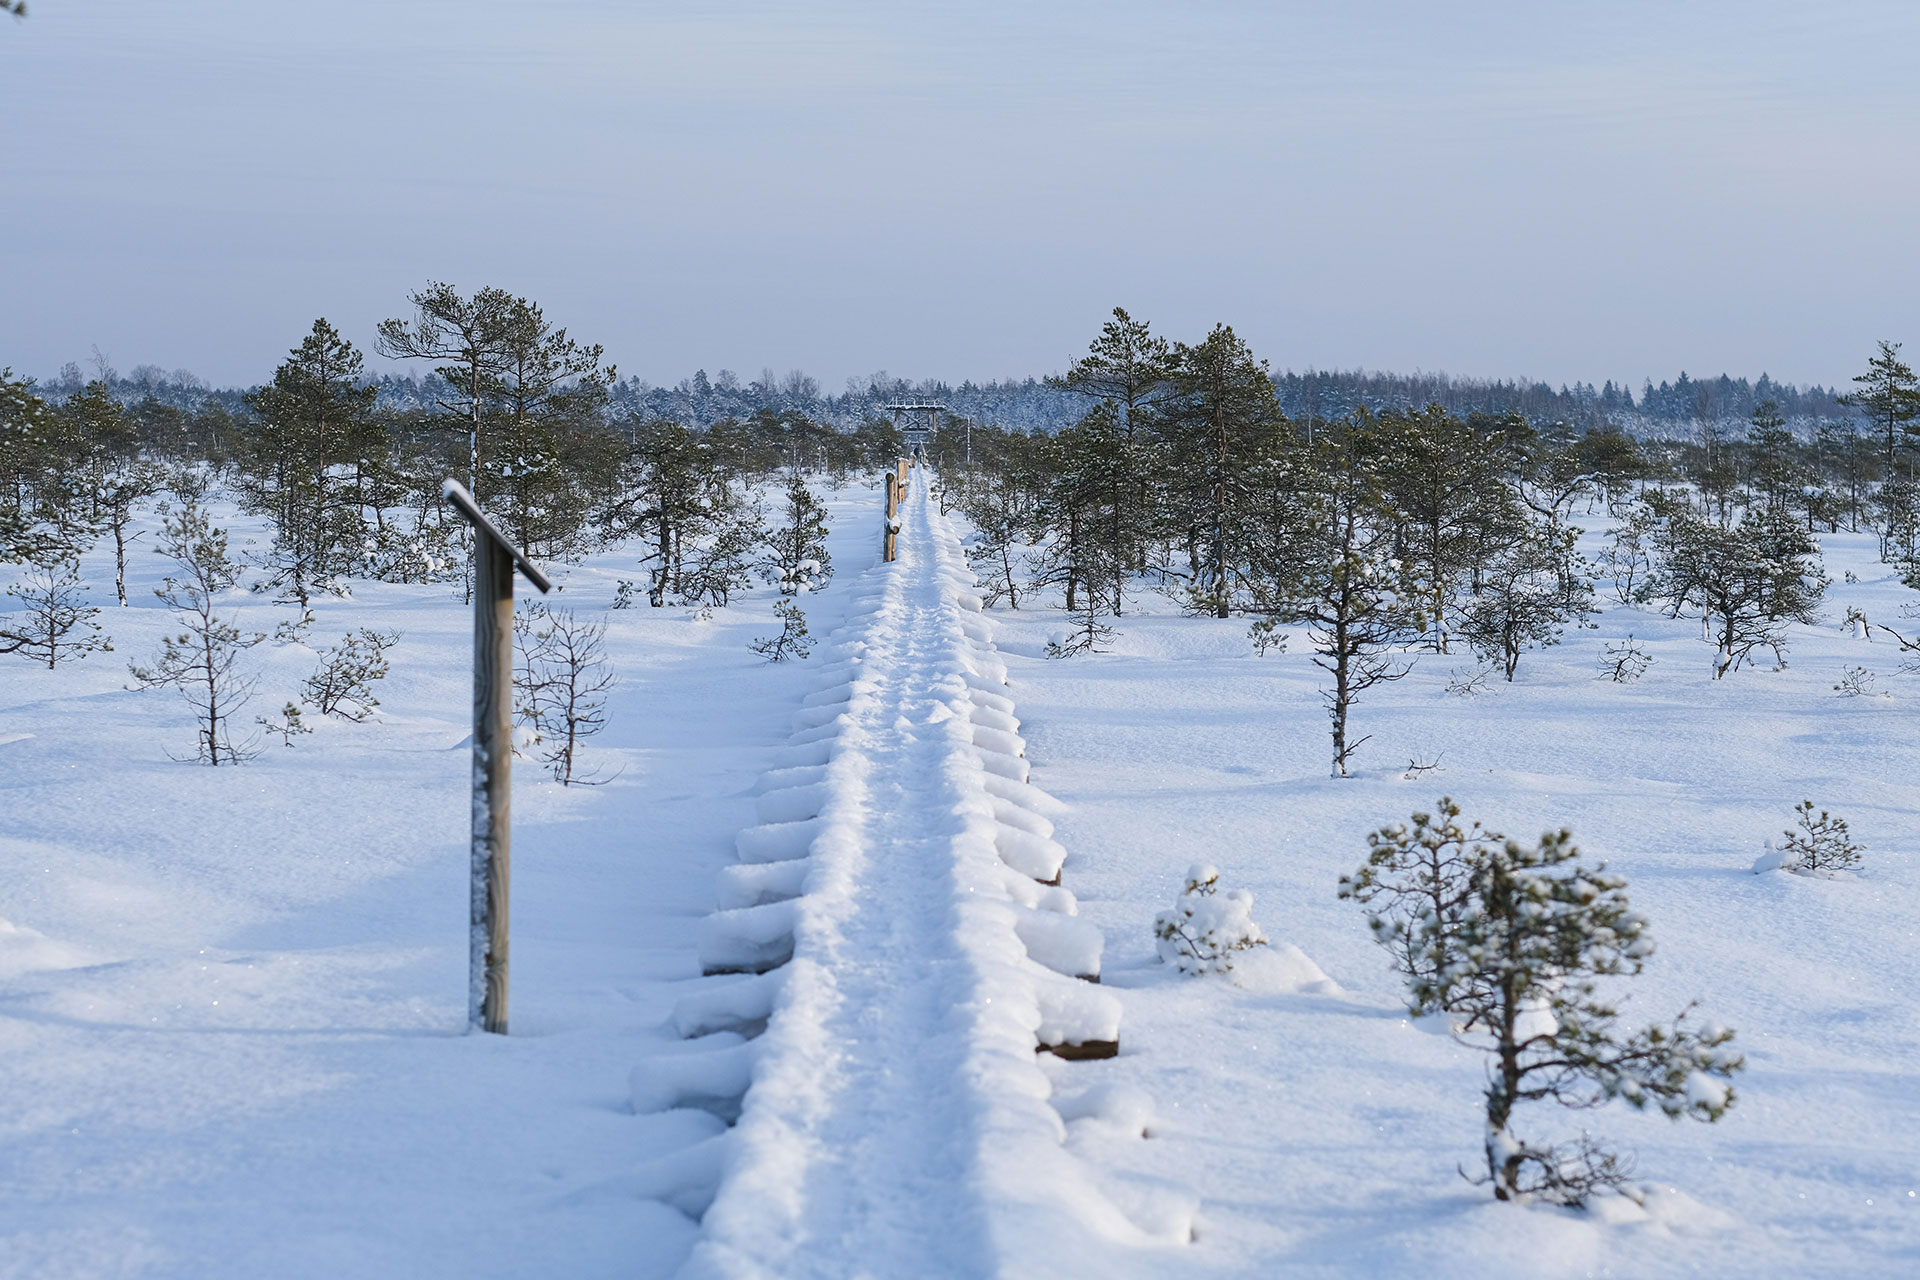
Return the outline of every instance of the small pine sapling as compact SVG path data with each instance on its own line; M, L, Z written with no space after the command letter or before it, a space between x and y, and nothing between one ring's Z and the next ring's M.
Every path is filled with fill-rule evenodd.
M803 478L795 474L789 477L781 510L783 524L765 535L764 575L769 582L778 585L782 595L793 596L824 587L832 575L831 561L826 547L827 529L825 509L814 496Z
M1633 636L1629 635L1623 642L1606 644L1599 674L1615 683L1633 683L1643 677L1653 664L1653 657L1638 646Z
M1533 847L1457 825L1458 807L1443 798L1440 823L1416 813L1413 832L1396 824L1373 835L1368 863L1341 883L1341 894L1368 905L1370 926L1408 981L1409 1007L1416 1012L1446 1011L1456 1040L1491 1058L1485 1095L1485 1176L1498 1200L1538 1199L1575 1207L1604 1189L1634 1196L1628 1163L1585 1138L1571 1144L1538 1147L1515 1136L1511 1123L1520 1104L1545 1100L1582 1110L1619 1097L1638 1109L1651 1103L1671 1119L1718 1120L1735 1101L1728 1079L1745 1065L1726 1028L1688 1026L1691 1004L1672 1021L1623 1034L1617 1009L1599 997L1599 979L1637 975L1654 949L1643 918L1629 910L1624 878L1581 863L1569 832L1548 833Z
M371 718L380 704L371 687L389 674L390 667L385 654L400 638L400 632L362 628L348 633L339 646L321 651L322 663L304 683L302 699L322 714L336 716L352 722L363 722Z
M1251 894L1241 889L1218 893L1218 869L1204 863L1190 866L1175 906L1156 915L1154 928L1159 958L1188 976L1232 972L1239 953L1268 942L1251 915Z
M796 602L789 600L780 600L773 605L773 612L781 619L782 629L777 636L757 638L748 645L752 651L765 657L771 662L778 662L793 658L805 659L811 653L811 644L805 622L805 615Z
M1877 691L1874 673L1862 666L1853 666L1845 669L1838 683L1833 686L1834 691L1846 697L1873 696Z
M1860 864L1863 847L1851 841L1847 822L1823 809L1815 816L1813 801L1806 800L1795 808L1796 828L1785 832L1783 845L1763 856L1755 865L1755 871L1779 869L1825 878L1854 869Z
M1476 697L1486 692L1486 687L1492 673L1492 667L1456 668L1450 671L1445 691L1449 695L1467 698Z
M1097 654L1107 652L1103 646L1110 642L1115 634L1114 629L1101 620L1104 615L1102 600L1091 590L1079 592L1080 598L1073 612L1073 629L1057 634L1047 642L1044 652L1048 658L1064 658L1083 653Z
M285 705L280 715L274 718L256 717L255 722L266 732L278 735L283 745L289 748L293 746L295 737L313 732L312 727L305 723L301 706L295 702L289 701Z
M85 604L80 585L77 560L69 559L29 566L22 581L8 586L5 593L21 602L23 609L0 617L0 653L20 652L44 662L49 670L55 669L58 661L113 649L95 618L102 610Z
M519 717L534 730L543 761L561 785L595 785L612 779L583 774L579 770L580 749L585 739L605 730L607 696L619 682L605 655L605 620L582 618L569 609L553 609L535 601L516 615L516 631L521 641L515 674Z
M631 608L636 583L632 580L624 579L616 579L616 589L612 602L609 607L613 610L623 610Z
M248 702L258 681L239 667L243 653L267 639L266 634L243 632L215 612L215 596L236 585L243 568L229 553L226 531L215 527L195 501L188 500L178 512L167 514L158 553L172 558L177 568L155 590L182 629L178 634L162 637L162 650L151 667L130 666L132 676L141 688L177 687L197 715L196 759L213 766L243 762L259 753L252 740L235 743L230 738L230 720Z
M1258 656L1265 656L1270 650L1281 653L1286 653L1288 634L1279 630L1279 620L1274 618L1263 618L1253 623L1249 630L1249 637Z

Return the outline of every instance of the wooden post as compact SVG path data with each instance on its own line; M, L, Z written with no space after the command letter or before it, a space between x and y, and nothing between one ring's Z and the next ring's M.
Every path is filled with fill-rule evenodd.
M464 487L449 479L443 487L447 496L474 527L474 660L472 786L470 844L469 1025L502 1035L508 1031L510 828L513 666L513 575L516 566L544 594L552 583L485 517Z
M886 476L885 520L883 536L883 561L894 562L897 553L898 505L900 490L895 473L889 472Z
M908 458L898 458L896 464L896 478L899 486L903 492L908 484L909 462ZM901 495L904 500L904 492Z

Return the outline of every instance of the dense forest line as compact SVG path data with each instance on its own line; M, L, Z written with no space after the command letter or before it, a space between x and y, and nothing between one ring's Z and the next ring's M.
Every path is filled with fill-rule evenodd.
M1797 435L1810 438L1823 426L1853 415L1832 389L1725 375L1696 381L1683 371L1673 381L1645 382L1638 393L1612 381L1555 386L1534 380L1462 378L1440 373L1401 374L1369 371L1308 369L1270 375L1282 410L1300 421L1334 420L1358 412L1405 411L1437 403L1454 415L1519 413L1535 426L1612 427L1640 437L1683 438L1709 426L1743 425L1760 405L1771 401ZM956 417L1015 431L1055 431L1074 424L1085 408L1052 377L954 383L939 379L907 380L882 372L849 381L841 392L824 392L816 379L796 369L782 376L767 368L749 381L724 368L711 377L703 369L672 386L657 386L636 378L615 379L608 387L607 410L613 419L671 419L696 428L766 414L803 414L814 421L847 431L887 415L886 405L903 400L936 401ZM147 399L189 412L211 402L240 413L251 388L213 388L190 372L142 364L123 376L102 359L86 370L71 362L42 388L53 397L75 394L91 381L101 380L116 397L129 403ZM389 373L370 378L379 408L397 411L428 410L447 392L442 380L430 372L417 376Z

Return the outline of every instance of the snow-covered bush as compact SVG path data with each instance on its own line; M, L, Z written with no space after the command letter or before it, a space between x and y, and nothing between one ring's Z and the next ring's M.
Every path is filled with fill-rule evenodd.
M796 473L789 477L780 513L782 520L779 526L764 533L764 556L762 570L767 581L778 585L783 595L795 595L822 588L833 575L826 543L827 525L825 509L813 495L804 478Z
M1815 816L1813 802L1807 800L1795 808L1796 828L1784 832L1784 843L1778 848L1771 847L1753 866L1756 873L1771 870L1785 870L1801 874L1824 876L1858 867L1863 848L1851 840L1847 822L1823 809Z
M1456 823L1458 806L1443 798L1438 823L1425 813L1373 833L1368 863L1341 883L1341 894L1369 906L1369 923L1408 981L1409 1006L1417 1012L1444 1011L1457 1041L1487 1055L1485 1178L1500 1200L1535 1198L1575 1206L1605 1188L1631 1193L1628 1164L1584 1137L1574 1144L1536 1147L1513 1134L1512 1115L1521 1103L1545 1100L1584 1110L1619 1096L1637 1108L1652 1103L1670 1117L1718 1121L1735 1099L1726 1081L1745 1064L1726 1028L1687 1026L1691 1005L1672 1021L1624 1034L1617 1010L1600 996L1599 979L1637 975L1654 949L1643 918L1629 910L1624 878L1581 863L1569 831L1549 832L1532 847Z
M1204 863L1190 866L1179 897L1172 908L1157 915L1154 928L1160 958L1188 976L1232 972L1237 953L1266 944L1267 939L1251 917L1251 894L1244 890L1218 891L1218 869Z

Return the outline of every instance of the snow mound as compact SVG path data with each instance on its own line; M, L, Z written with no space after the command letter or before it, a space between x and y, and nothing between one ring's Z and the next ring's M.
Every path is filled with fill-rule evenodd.
M1251 949L1238 956L1230 976L1234 986L1258 994L1294 994L1339 995L1342 989L1320 967L1299 948L1291 943L1270 943L1266 946Z

